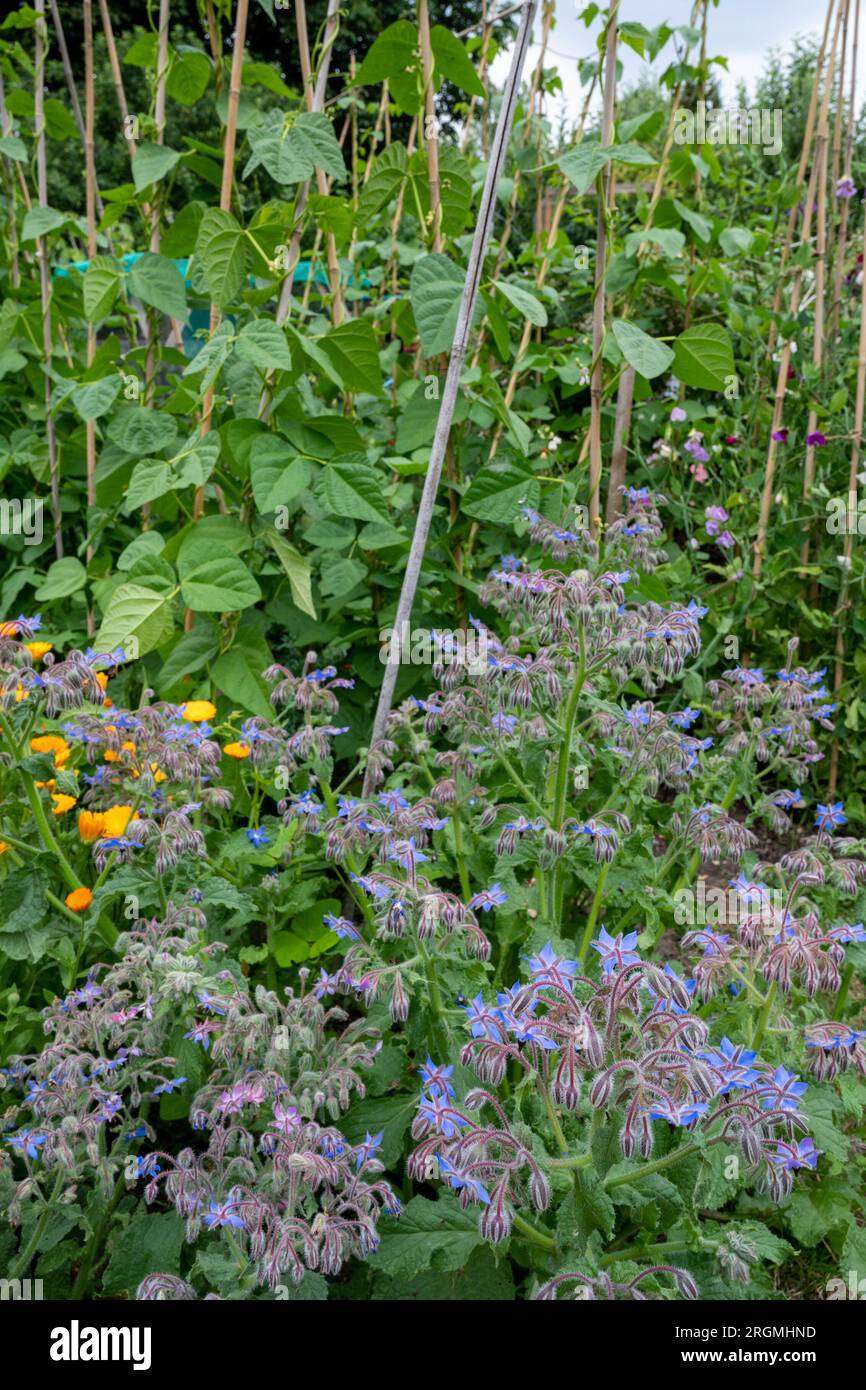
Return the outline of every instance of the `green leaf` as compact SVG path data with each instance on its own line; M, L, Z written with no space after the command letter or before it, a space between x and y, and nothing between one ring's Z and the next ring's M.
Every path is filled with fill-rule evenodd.
M426 358L451 350L466 275L443 253L433 253L419 258L413 267L410 280L410 300L421 339L422 350ZM476 305L476 318L480 314L481 304Z
M405 1301L414 1303L479 1301L487 1303L495 1301L514 1301L517 1295L508 1262L499 1260L490 1248L479 1248L472 1253L464 1266L452 1271L424 1271L413 1279L400 1278L396 1280L380 1274L376 1278L369 1297L374 1301Z
M174 220L162 231L161 253L171 258L187 258L193 254L201 223L206 207L201 201L195 200L188 203L174 216Z
M635 325L625 320L613 320L612 330L614 338L627 362L643 377L651 379L661 374L669 368L675 355L668 346L652 338Z
M681 254L684 248L686 239L683 233L675 229L661 229L651 228L629 234L625 240L626 255L633 256L639 247L648 242L659 247L665 256L676 258Z
M327 464L320 472L313 488L317 499L330 515L369 521L388 520L388 508L382 494L383 474L369 464L363 455L352 455Z
M730 336L724 328L716 324L700 324L689 328L674 341L673 373L683 384L697 388L721 391L727 384L726 378L735 375L735 366Z
M261 318L247 323L242 329L233 346L236 356L257 368L263 373L273 370L291 370L291 356L285 332L277 323L270 319Z
M474 518L502 525L510 525L518 516L521 505L537 507L539 499L539 483L533 476L511 463L495 462L479 470L461 501L461 511Z
M139 145L131 161L132 172L136 191L140 193L151 185L158 182L175 167L181 157L180 152L163 145L146 143Z
M376 337L371 323L368 319L351 319L332 329L317 341L318 348L325 353L346 390L382 395L383 390Z
M435 1202L423 1196L415 1196L409 1201L399 1219L383 1216L379 1226L381 1241L375 1256L371 1260L371 1266L393 1277L407 1279L429 1270L447 1271L461 1268L475 1249L482 1243L476 1212L462 1210L456 1199L449 1195L443 1195Z
M719 243L726 256L735 257L744 254L748 254L751 250L755 239L754 233L744 227L730 227L724 229L719 236Z
M219 636L216 628L208 619L196 623L190 631L182 634L164 662L160 676L160 691L166 691L186 676L193 674L205 667L219 652Z
M712 225L707 219L686 206L678 200L674 200L673 205L676 211L682 219L692 230L700 241L706 244L712 239Z
M173 449L178 437L178 427L172 416L145 406L122 408L116 415L107 429L108 439L125 452L139 457Z
M397 20L380 33L368 51L355 78L355 84L362 86L372 85L400 76L407 69L417 64L418 33L414 25L407 20Z
M278 95L292 99L296 99L296 94L283 80L272 66L265 62L245 61L242 70L242 85L247 86L260 86Z
M340 1121L340 1129L350 1143L357 1144L363 1142L367 1133L376 1134L382 1130L382 1159L389 1168L396 1166L401 1158L405 1136L413 1120L417 1106L415 1096L403 1094L366 1099L352 1106Z
M47 877L41 868L29 863L24 867L13 869L0 884L0 932L26 932L37 926L44 916L47 906L44 894L49 885Z
M265 534L277 555L289 580L293 601L299 609L315 620L317 616L315 605L312 596L310 566L297 551L276 531L271 528Z
M196 376L203 373L199 389L203 393L213 385L222 367L228 358L232 348L234 340L232 325L228 320L222 320L187 364L183 372L184 376Z
M165 595L132 582L120 584L112 595L100 628L92 643L96 650L111 651L120 646L129 658L137 659L161 644L169 634L172 628L170 606Z
M144 458L135 465L127 489L125 498L127 510L135 509L156 500L171 491L173 486L173 475L168 462L153 458Z
M317 167L339 181L347 177L342 153L329 118L320 112L303 112L289 124L280 112L272 112L248 132L248 137L252 153L242 173L245 179L261 165L277 183L288 185L311 180Z
M321 168L326 174L339 181L348 177L342 151L329 118L321 112L303 112L296 119L292 129L294 139L302 142L314 167Z
M116 261L108 256L98 255L92 258L83 278L83 299L85 319L97 324L110 314L115 304L122 280L122 273Z
M405 146L399 143L394 143L385 147L374 159L371 174L361 192L358 211L358 221L363 226L384 206L396 197L402 184L408 175L409 162Z
M192 106L202 97L207 90L211 80L212 64L206 53L198 49L182 49L173 54L166 82L167 95L172 99L187 107Z
M36 591L36 597L42 601L67 597L81 590L85 585L87 576L85 568L81 561L74 557L68 556L54 562L48 570L45 581Z
M650 166L657 163L646 150L635 144L603 146L593 141L584 141L561 156L556 162L576 188L579 194L585 193L594 182L597 176L611 160L638 166Z
M119 375L113 375L93 382L81 384L75 387L70 396L73 406L84 421L90 421L101 417L111 408L120 390L122 382Z
M268 663L266 658L263 662L258 652L245 649L242 644L237 643L214 662L211 671L214 681L230 700L249 712L270 721L274 712L269 699L269 688L260 673Z
M462 43L451 31L441 25L435 25L431 30L430 35L435 67L441 77L453 83L468 94L482 99L486 99L486 92Z
M69 215L47 206L36 206L26 213L22 227L21 239L23 243L42 237L66 224L69 220Z
M527 319L534 325L542 327L547 326L548 318L546 310L542 303L532 294L520 286L511 283L499 281L496 285L497 292L501 294Z
M153 1273L178 1274L180 1269L180 1255L184 1234L184 1222L175 1212L145 1213L139 1210L126 1227L115 1236L111 1248L111 1257L103 1279L103 1292L107 1294L126 1294L133 1300L138 1287L146 1275Z
M312 466L306 458L296 456L291 446L278 435L268 434L254 440L250 453L250 474L255 503L260 512L266 515L272 513L277 507L286 505L309 485Z
M0 155L21 162L27 161L28 156L27 147L20 137L12 135L0 136Z
M196 255L200 258L211 297L220 308L226 307L239 292L244 283L248 260L248 246L245 233L231 213L209 207L202 219L196 244Z
M257 602L261 597L259 585L243 561L225 546L215 541L209 544L210 557L186 568L183 549L178 558L178 568L181 578L181 590L184 602L193 612L219 612L224 613L241 611Z
M146 304L171 317L185 322L188 314L183 277L173 261L161 255L148 252L142 254L128 273L127 282L128 293L140 299Z

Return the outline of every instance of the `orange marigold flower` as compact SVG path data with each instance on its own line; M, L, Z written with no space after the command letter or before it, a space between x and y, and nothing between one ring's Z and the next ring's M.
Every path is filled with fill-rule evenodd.
M46 642L34 642L24 643L26 649L30 654L33 660L39 660L49 652L53 650L53 644Z
M31 751L39 753L54 753L54 767L61 768L68 759L71 749L64 738L53 735L45 735L32 738L30 744Z
M77 802L77 798L65 794L57 793L52 793L52 799L55 803L54 807L53 814L58 815L63 814L72 808Z
M87 843L93 842L105 833L105 818L103 814L82 810L78 818L78 830L80 838Z
M106 690L108 683L108 677L106 673L102 672L96 672L96 678L103 691Z
M113 750L108 749L104 753L104 761L111 763L117 761L119 757L119 754Z
M250 754L250 749L249 745L239 742L233 742L226 745L223 750L224 754L234 759L246 759Z
M0 841L0 854L5 853L9 848L8 844L4 841Z
M68 893L65 899L66 906L75 912L80 912L85 910L89 907L93 900L93 895L90 889L86 887L80 887Z
M212 718L216 713L216 707L212 702L205 700L187 702L182 708L182 718L189 722L203 722Z

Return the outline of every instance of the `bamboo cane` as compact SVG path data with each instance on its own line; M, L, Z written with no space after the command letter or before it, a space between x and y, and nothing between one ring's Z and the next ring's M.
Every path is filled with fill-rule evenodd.
M780 354L773 414L754 554L753 577L760 580L772 499L778 441L773 437L781 430L791 355L791 344L789 340L784 345ZM840 30L841 8L837 16L822 97L819 126L826 123L835 66L836 48ZM802 242L807 245L810 236L817 177L817 162L813 160L806 195L806 205L803 213ZM797 267L793 278L789 315L793 320L799 311L803 276L802 267Z
M549 272L552 253L555 246L569 193L568 181L561 184L553 212L544 256L537 272L535 284L536 289L543 289ZM531 338L532 324L528 319L524 324L520 342L509 378L504 398L506 407L510 406L514 398L523 360ZM579 121L571 143L576 145L582 139L589 106L598 77L594 74L589 86ZM504 427L500 421L495 428L491 441L489 455L491 459L495 456ZM473 367L478 365L484 342L484 326L482 325L472 363Z
M281 326L287 318L291 304L294 276L299 258L303 229L301 220L309 194L309 181L299 189L295 205L296 228L289 248L287 273L282 283L276 316L276 323ZM324 101L333 44L337 34L340 0L329 0L322 47L319 60L311 110L321 112L324 108ZM267 388L263 393L260 409L260 416L266 411L268 395Z
M315 97L312 80L305 0L295 0L295 10L299 52L307 110L313 112ZM335 325L342 323L345 315L340 280L340 272L334 233L328 232L326 236L326 255L332 307L332 318ZM327 196L329 185L328 178L324 170L316 166L317 191L320 195ZM336 35L335 29L328 46Z
M492 28L488 21L488 0L482 0L482 12L481 17L482 37L478 73L479 78L485 90L484 105L486 109L489 100L487 75L488 71L488 54ZM468 148L478 100L474 93L470 98L469 108L466 117L460 144L461 152L465 152Z
M837 332L841 310L842 289L847 241L850 200L846 198L842 201L835 255L833 302L831 313L830 338L834 338ZM852 161L855 115L856 82L859 34L860 0L855 0L850 85L847 118L844 164L844 174L850 178Z
M52 389L50 371L53 350L50 270L48 260L48 246L45 238L36 238L36 252L40 273L41 306L44 367L44 398L46 417L46 432L49 454L51 500L56 556L61 559L64 554L61 523L59 465L55 424L52 412ZM47 28L45 18L45 0L34 0L35 16L35 91L34 110L38 205L43 208L48 206L44 106L44 74L47 51Z
M520 143L522 150L528 145L534 112L543 77L544 62L554 16L555 6L553 0L544 0L542 15L542 25L538 60L532 74L526 113L524 117ZM522 182L521 170L518 166L514 173L511 193L503 230L501 234L492 278L495 284L499 277L510 239Z
M96 183L94 141L95 131L95 104L92 0L83 0L85 75L85 117L84 134L87 240L88 258L92 261L97 251L96 228ZM88 509L96 506L95 472L96 468L96 422L89 419L86 424L86 484ZM96 331L92 322L88 320L87 335L87 369L92 366L96 352ZM92 636L95 626L92 608L88 604L87 617L87 633ZM88 543L85 561L88 567L93 557L93 547Z
M7 223L9 230L10 254L10 282L13 289L20 288L20 275L19 252L15 197L15 181L12 169L12 161L4 156L2 162L8 190L10 213ZM11 121L5 104L5 90L2 73L0 70L0 128L5 137L11 133Z
M804 187L813 142L815 122L829 35L835 0L828 0L823 32L816 63L799 163L795 183L796 188ZM767 350L768 357L772 354L775 344L778 320L784 289L784 274L791 251L797 219L798 207L796 201L789 212L785 238L780 259L779 274L773 300Z
M420 48L421 52L424 107L424 118L420 134L427 160L430 207L429 219L432 252L441 252L443 243L441 224L442 219L438 143L438 123L435 108L434 66L430 32L428 0L418 0L417 9Z
M817 211L814 278L815 290L812 361L816 371L816 378L820 380L823 363L826 253L827 197L827 163L829 132L826 112L822 112L817 131L815 156L818 206ZM810 501L815 472L815 443L808 443L817 427L817 411L813 398L808 415L807 438L803 483L803 499L807 506ZM801 549L801 565L808 565L810 546L808 528ZM840 11L844 28L847 17L847 4L842 0Z
M605 311L604 282L607 254L607 197L609 181L604 172L596 180L598 199L595 276L592 323L592 365L590 389L589 474L589 525L592 536L598 535L600 523L600 494L602 471L601 426L601 405L603 381L602 351L605 331ZM610 146L613 140L619 0L612 0L607 24L604 80L601 146Z
M50 0L52 20L58 44L74 117L82 139L82 144L86 144L85 129L77 88L72 68L57 0ZM97 185L95 194L97 211L100 219L105 209Z
M864 224L863 242L864 272L861 277L860 319L854 426L852 437L846 505L846 517L853 497L857 503L854 515L859 517L858 478L866 401L866 224ZM844 679L845 633L842 619L850 605L848 580L853 552L853 534L849 522L845 534L843 550L843 572L839 602L836 611L836 634L834 680L834 695L838 696ZM833 740L827 797L832 799L837 786L839 747L838 739Z
M508 141L518 95L520 77L529 41L536 0L526 0L513 52L510 69L501 104L471 249L436 429L419 506L415 529L396 611L395 626L400 638L409 622L430 529L468 342L470 327L482 277L484 257L495 210L496 191L506 160ZM398 665L390 661L385 669L370 739L371 754L377 750L384 736L397 678ZM369 757L365 773L363 792L367 796L375 784L376 772L374 761Z
M154 107L155 143L160 145L164 143L166 92L169 61L168 47L169 43L170 0L160 0L158 30ZM151 308L147 314L148 324L144 396L146 405L152 404L155 384L159 315ZM159 254L161 246L161 198L157 191L150 207L150 234L149 249L152 254ZM146 504L144 511L145 518L149 517L150 509ZM183 341L179 334L178 341Z
M219 207L224 212L230 212L232 198L238 110L241 87L249 0L238 0L235 21L234 45L232 57L225 136L223 166ZM214 398L214 387L210 386L206 392L203 400L199 434L203 437L210 433ZM198 519L204 510L204 486L197 488L194 499L193 518ZM216 304L212 302L210 317L210 335L215 332L220 320L220 312ZM191 625L192 613L187 613L187 627Z

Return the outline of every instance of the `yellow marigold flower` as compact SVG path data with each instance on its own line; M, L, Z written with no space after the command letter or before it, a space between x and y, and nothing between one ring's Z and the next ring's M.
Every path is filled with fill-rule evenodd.
M111 749L104 751L104 761L111 763L118 760L119 754Z
M87 843L93 842L105 833L105 818L103 814L82 810L78 818L78 830L80 838Z
M26 649L30 654L33 660L41 660L44 655L53 650L53 644L46 642L34 642L24 643Z
M216 713L216 706L208 700L188 701L182 708L182 718L189 722L203 722L212 718Z
M52 793L52 800L55 802L53 814L60 815L71 809L77 803L77 798L63 794L57 793Z
M106 690L108 683L108 677L106 673L102 672L98 672L96 675L96 679L104 692Z
M86 887L81 887L72 891L66 896L65 901L66 905L74 912L84 911L93 902L93 895L90 889Z
M51 779L45 782L36 782L36 787L40 789L46 789L53 790L56 786L56 779Z
M224 754L234 759L246 759L250 754L250 749L249 745L239 742L233 742L226 745L223 750Z
M31 751L39 753L54 753L54 767L61 768L68 759L71 750L64 738L53 735L37 736L30 740Z
M116 805L103 812L104 832L106 837L113 838L123 836L133 813L132 805Z
M25 700L29 697L29 693L20 682L16 685L15 698L16 703L19 703Z

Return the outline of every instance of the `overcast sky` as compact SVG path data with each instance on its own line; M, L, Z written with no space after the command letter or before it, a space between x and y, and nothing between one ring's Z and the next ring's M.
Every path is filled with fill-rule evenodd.
M708 56L725 56L728 60L728 75L720 68L716 69L725 99L733 104L737 80L745 80L751 94L769 48L785 49L796 35L815 34L820 38L826 11L825 0L720 0L718 8L709 10ZM566 90L564 105L570 117L579 115L582 99L574 58L591 56L600 20L588 31L576 15L584 8L583 0L558 0L556 25L550 38L548 63L557 65ZM689 22L693 0L621 0L620 19L641 22L650 29L665 21L673 26ZM620 48L626 82L635 80L647 65L626 46ZM860 38L858 61L858 111L866 93L866 46ZM509 66L508 56L500 55L492 70L495 81L503 81ZM530 73L539 53L535 44L529 50L525 71ZM662 71L672 56L670 44L653 70ZM558 106L548 106L548 114L555 117ZM534 38L538 37L540 23L536 18Z

